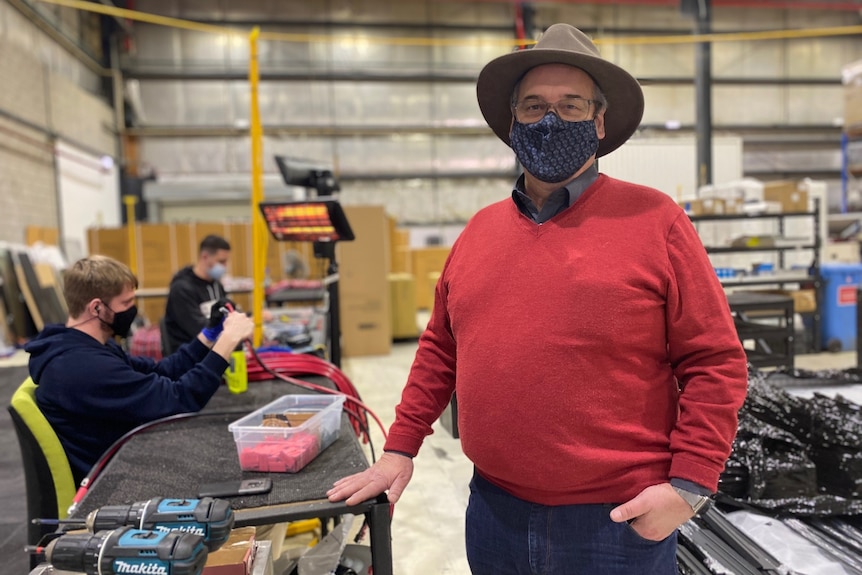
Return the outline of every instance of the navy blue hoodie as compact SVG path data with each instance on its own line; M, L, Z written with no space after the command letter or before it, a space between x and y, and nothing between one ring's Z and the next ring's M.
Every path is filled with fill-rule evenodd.
M37 404L56 432L68 456L76 481L80 481L106 450L125 433L143 423L175 414L200 411L218 388L228 363L197 340L183 346L174 354L158 362L148 358L130 356L111 339L104 345L86 333L60 325L49 325L24 348L30 354L29 373L37 385L36 394Z

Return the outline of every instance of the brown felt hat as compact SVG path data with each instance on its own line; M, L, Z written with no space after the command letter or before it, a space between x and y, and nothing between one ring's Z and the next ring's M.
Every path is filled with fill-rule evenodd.
M530 69L544 64L559 63L577 67L589 74L605 95L609 107L604 120L606 136L599 143L597 157L607 154L619 147L637 130L643 115L644 105L643 93L636 79L620 67L602 58L596 47L587 35L569 24L559 23L550 26L532 48L514 52L498 57L487 64L479 74L477 85L478 103L485 119L496 135L508 145L512 118L511 97L515 85Z

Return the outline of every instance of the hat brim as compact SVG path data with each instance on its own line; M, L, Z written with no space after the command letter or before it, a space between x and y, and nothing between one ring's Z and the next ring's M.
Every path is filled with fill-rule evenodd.
M601 58L566 50L548 49L526 49L500 56L487 64L480 72L477 83L478 102L485 120L499 138L510 146L509 136L512 120L511 97L515 84L531 69L537 66L554 63L570 65L581 69L590 75L603 92L608 102L608 111L604 118L605 136L599 143L597 157L608 154L623 144L637 130L643 116L644 104L643 92L637 80L621 68Z

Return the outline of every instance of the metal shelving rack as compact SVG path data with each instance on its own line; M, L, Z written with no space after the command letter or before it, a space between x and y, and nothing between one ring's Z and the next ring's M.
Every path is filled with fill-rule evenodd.
M822 243L818 229L821 207L819 198L814 198L814 211L771 213L743 214L714 214L690 216L691 221L696 225L701 222L723 222L765 220L778 221L778 238L783 238L785 231L785 220L789 218L811 218L814 241L770 246L744 247L706 247L707 254L743 254L772 252L778 255L778 270L767 275L732 278L721 278L722 287L729 288L756 286L776 286L780 289L789 284L801 286L809 286L815 290L816 310L803 314L810 316L812 333L812 351L819 351L822 347L821 340L822 278L820 272L820 255ZM807 274L796 270L785 270L785 252L798 250L812 250L812 261Z
M745 349L749 363L757 367L794 367L794 304L792 298L778 295L743 292L728 294L728 300L739 338L744 344L747 340L754 342L754 347Z

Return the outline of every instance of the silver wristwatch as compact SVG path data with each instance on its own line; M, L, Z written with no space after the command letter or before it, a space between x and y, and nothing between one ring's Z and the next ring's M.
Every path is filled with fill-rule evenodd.
M710 501L709 497L704 495L700 495L683 489L678 487L673 487L676 492L690 505L695 515L697 515L707 507Z

